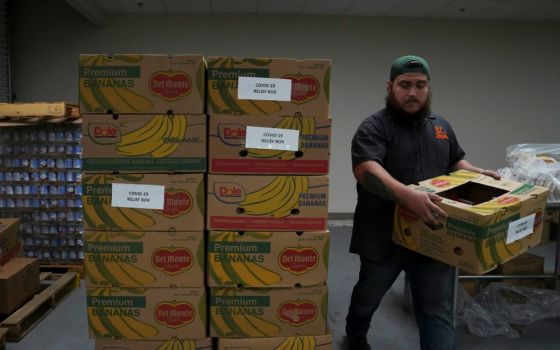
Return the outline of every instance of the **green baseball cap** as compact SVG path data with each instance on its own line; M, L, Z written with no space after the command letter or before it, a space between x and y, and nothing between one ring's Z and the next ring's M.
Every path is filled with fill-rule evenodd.
M430 80L430 69L428 64L426 60L421 57L413 55L407 55L398 58L394 61L391 67L390 74L390 80L392 81L396 77L401 74L408 73L422 73L426 75Z

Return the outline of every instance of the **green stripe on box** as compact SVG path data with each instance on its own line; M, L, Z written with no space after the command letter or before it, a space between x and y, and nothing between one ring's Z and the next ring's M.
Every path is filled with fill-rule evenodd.
M270 242L236 242L218 241L216 242L210 242L209 244L208 251L213 253L252 254L257 254L270 253L271 251Z
M94 307L121 308L125 307L144 308L146 307L146 298L139 296L87 296L87 307Z
M192 157L190 158L161 158L157 159L151 158L84 158L82 161L82 167L83 171L103 171L128 170L168 171L169 170L203 172L206 170L206 157Z
M222 296L212 295L210 298L210 306L217 307L270 307L270 296Z
M86 242L84 245L84 251L87 253L110 254L141 254L144 252L143 249L144 244L141 242Z

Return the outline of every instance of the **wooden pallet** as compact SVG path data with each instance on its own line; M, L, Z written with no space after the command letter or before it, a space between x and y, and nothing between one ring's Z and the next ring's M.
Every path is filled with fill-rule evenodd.
M40 262L40 271L45 272L50 272L54 274L61 274L67 272L76 272L82 279L84 276L84 267L83 263L75 262L70 263L58 262Z
M77 272L67 272L64 274L42 274L41 278L42 284L49 284L46 288L36 295L29 301L1 322L0 327L7 328L6 340L12 342L21 340L27 334L49 313L75 288L80 284Z
M33 103L0 103L0 126L11 126L35 124L42 122L56 123L71 122L81 122L81 115L78 106L64 102L55 102L51 103L43 102L35 102Z
M5 346L6 340L6 336L8 332L8 329L4 328L0 328L0 350L5 350L6 348L6 344Z

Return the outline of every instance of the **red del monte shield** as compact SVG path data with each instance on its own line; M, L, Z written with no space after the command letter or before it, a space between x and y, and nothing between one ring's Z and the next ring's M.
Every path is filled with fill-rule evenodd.
M172 275L174 275L180 272L185 271L191 268L193 263L193 255L187 248L177 248L171 247L167 248L163 247L155 250L152 255L152 264L156 269Z
M317 306L313 302L309 301L298 301L288 301L284 302L279 306L278 311L278 317L281 321L289 323L296 326L299 326L312 321L316 318L318 311Z
M196 313L193 307L190 303L186 302L160 302L155 308L154 313L154 317L157 322L171 328L178 328L184 325L189 324L195 319Z
M172 101L189 94L192 90L192 82L190 77L185 72L168 70L167 72L159 71L161 72L156 72L150 77L149 84L150 92L154 95L161 97L165 100Z
M279 264L282 269L298 275L302 274L310 270L313 270L318 264L319 258L319 254L314 248L308 247L300 248L302 247L287 247L280 252L278 259Z

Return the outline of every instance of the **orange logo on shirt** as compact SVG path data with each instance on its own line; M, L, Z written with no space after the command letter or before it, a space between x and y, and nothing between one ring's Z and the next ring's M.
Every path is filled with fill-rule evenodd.
M435 138L438 139L448 139L448 135L446 131L444 131L442 126L434 126L435 134Z

